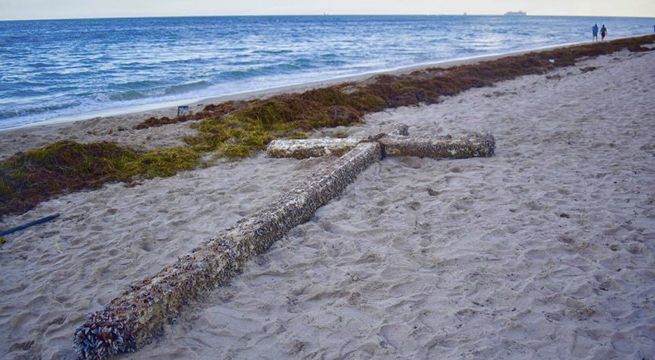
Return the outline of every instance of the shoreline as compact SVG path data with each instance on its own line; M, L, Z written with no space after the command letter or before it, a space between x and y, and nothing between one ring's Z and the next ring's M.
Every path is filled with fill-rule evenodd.
M458 66L452 62L442 63L440 67L422 65L374 76L361 76L359 81L342 82L329 86L307 85L284 91L279 95L272 93L245 101L230 101L207 105L190 115L168 117L164 114L134 114L69 123L57 126L30 128L13 132L0 138L0 157L2 169L0 173L0 215L23 212L50 198L69 192L99 187L108 182L131 182L161 176L167 177L201 166L209 166L219 159L240 159L254 155L275 138L309 138L317 131L346 126L363 125L365 116L407 106L436 104L463 91L481 87L494 87L498 83L525 75L542 74L602 55L653 51L654 35L590 44L568 46L540 51L525 52L520 55L501 55L458 61Z
M0 136L15 133L41 132L46 129L56 129L90 121L101 121L116 122L128 120L142 120L151 117L176 117L177 106L188 106L193 113L210 104L217 104L228 101L237 101L264 98L289 93L295 93L350 82L360 82L379 75L400 75L431 68L444 68L496 60L501 58L589 44L594 42L580 41L539 47L528 49L458 58L371 71L359 74L341 76L322 80L318 80L222 95L175 100L130 106L124 109L116 108L95 111L76 116L64 116L40 122L13 127L0 129ZM622 40L650 35L645 34L614 38L606 41Z

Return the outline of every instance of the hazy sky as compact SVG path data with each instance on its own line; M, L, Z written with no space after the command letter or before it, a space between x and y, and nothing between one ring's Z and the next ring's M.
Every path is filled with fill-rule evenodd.
M256 15L279 14L458 14L466 12L470 14L501 14L507 11L522 10L534 15L579 15L655 17L655 0L467 0L284 0L0 0L0 19L88 18L99 17L168 16L205 15Z

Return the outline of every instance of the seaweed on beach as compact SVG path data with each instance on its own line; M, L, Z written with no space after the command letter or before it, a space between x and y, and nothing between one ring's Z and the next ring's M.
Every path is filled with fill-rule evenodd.
M241 101L228 101L220 104L212 104L205 106L202 111L187 115L183 115L171 118L167 117L151 117L134 126L134 130L148 129L146 128L157 127L200 119L221 117L242 107L245 102Z
M144 152L140 152L108 142L81 144L70 141L61 141L14 155L0 163L0 216L27 211L40 202L60 194L87 189L97 188L108 182L129 182L137 177L146 178L171 176L181 171L195 168L199 163L199 157L197 153L183 147L160 149Z
M444 96L452 96L469 89L488 86L525 75L544 74L557 68L570 66L581 60L627 49L632 52L653 51L643 45L655 42L655 36L651 35L529 53L447 68L430 68L399 75L380 75L361 82L340 84L299 93L278 95L267 98L244 101L232 101L206 106L200 112L174 118L152 117L134 127L140 129L190 121L197 134L184 138L186 146L141 152L112 143L81 144L70 141L59 142L18 154L0 162L0 216L27 211L42 201L67 192L98 187L109 182L130 181L136 177L172 176L178 172L196 167L204 154L212 153L217 156L236 159L250 156L262 149L271 141L278 138L303 138L310 131L323 128L359 124L366 114L397 107L439 103Z
M238 158L248 156L263 148L273 139L283 137L300 137L308 131L328 127L347 126L359 123L363 114L374 108L381 108L381 101L360 96L349 96L334 88L328 88L309 91L298 95L280 95L268 99L251 101L248 105L223 117L213 117L204 119L191 125L198 131L197 135L185 138L186 143L193 149L200 152L216 151L221 155L231 158Z
M431 68L400 75L380 75L364 82L340 84L299 93L279 95L268 98L237 102L231 101L216 105L208 105L201 112L173 119L165 118L151 118L138 125L139 129L175 122L195 120L193 126L199 133L184 140L196 151L218 151L219 155L236 158L248 156L261 149L272 139L288 136L293 137L296 131L304 132L320 128L361 123L363 115L390 108L438 103L443 96L452 96L468 89L493 85L497 82L516 78L523 75L542 74L560 67L571 66L581 59L612 53L619 50L642 51L650 50L640 45L655 41L655 36L647 36L556 49L505 57L499 59L448 68Z
M184 139L196 151L217 151L226 157L239 157L248 156L261 149L273 139L288 136L299 130L305 132L315 129L360 123L364 115L390 108L438 103L443 96L452 96L469 89L490 86L497 82L516 78L520 76L546 73L560 67L571 66L581 59L607 54L624 49L642 51L641 44L655 41L655 35L638 38L623 39L609 42L575 46L505 57L500 59L446 68L432 68L399 75L380 75L364 82L340 84L299 93L279 95L268 98L240 102L238 109L232 102L205 108L203 114L209 114L218 106L222 110L193 124L199 134Z

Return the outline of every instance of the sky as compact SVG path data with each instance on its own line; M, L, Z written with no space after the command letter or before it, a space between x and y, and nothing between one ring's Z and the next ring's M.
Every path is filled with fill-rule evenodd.
M631 16L648 17L655 17L655 0L466 0L270 0L75 0L0 0L0 20L37 19L119 17L225 15L276 15L341 14L461 14L465 12L469 14L502 14L508 11L525 11L533 15Z

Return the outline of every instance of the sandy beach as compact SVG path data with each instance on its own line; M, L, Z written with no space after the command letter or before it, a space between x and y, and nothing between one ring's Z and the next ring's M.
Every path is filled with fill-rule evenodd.
M493 133L497 143L496 157L450 161L412 158L386 159L368 169L337 199L319 210L313 220L296 228L263 255L251 261L229 286L219 288L191 306L158 340L127 359L377 358L394 359L474 358L652 359L655 352L655 141L655 96L655 52L622 52L587 60L543 75L531 75L462 93L430 106L405 107L368 115L363 126L323 130L311 136L345 133L352 136L374 134L404 122L415 135L441 135L475 131ZM7 216L0 225L2 229L53 213L62 213L58 220L9 236L0 250L0 266L5 274L0 281L0 358L73 359L72 334L87 313L99 309L133 281L154 273L294 185L332 159L272 159L260 154L239 162L222 161L211 167L142 182L132 187L113 183L100 189L60 196L20 216ZM138 116L119 122L102 119L61 125L53 132L43 127L0 133L0 157L64 137L85 141L109 139L139 147L170 145L191 128L185 123L133 132Z

